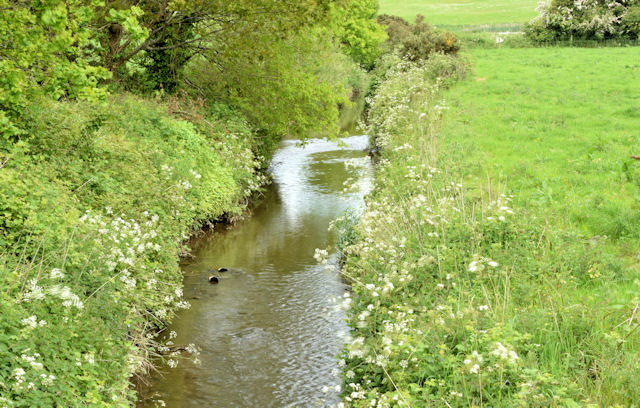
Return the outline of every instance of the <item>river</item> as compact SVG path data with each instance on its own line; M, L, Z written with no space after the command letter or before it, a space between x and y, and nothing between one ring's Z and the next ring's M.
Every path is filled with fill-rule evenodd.
M372 185L372 167L365 151L367 144L367 136L351 136L336 142L314 139L301 146L295 141L285 140L272 158L273 182L253 206L250 216L233 226L221 224L190 243L194 258L184 265L184 297L191 302L191 308L180 312L167 332L176 331L177 337L173 340L176 345L193 343L200 348L200 365L183 358L175 368L163 368L151 378L151 385L141 392L140 408L155 407L161 399L167 407L324 407L339 403L337 355L348 332L343 314L330 299L344 296L347 288L336 270L314 260L314 250L331 244L333 238L327 229L331 221L350 208L362 209L364 196ZM210 275L218 277L220 282L214 285L207 283ZM210 273L209 269L228 268L228 273ZM328 264L335 265L337 255L331 254Z

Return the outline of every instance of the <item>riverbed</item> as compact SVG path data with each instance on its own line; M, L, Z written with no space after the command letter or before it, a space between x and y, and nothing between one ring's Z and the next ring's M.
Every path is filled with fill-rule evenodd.
M336 358L348 333L344 314L331 299L343 297L347 289L336 268L336 253L330 254L328 264L319 264L314 257L315 249L330 246L334 237L327 230L331 221L350 209L358 212L363 206L363 198L372 186L372 167L366 152L367 136L350 136L337 142L313 139L302 145L297 141L285 140L274 155L270 169L274 181L252 207L250 216L233 226L220 224L191 242L193 259L183 265L185 298L191 302L191 308L180 312L167 332L176 331L177 337L171 340L177 345L194 344L200 349L199 364L192 359L180 359L176 368L164 367L151 380L151 386L141 392L140 408L154 407L161 401L168 407L324 407L339 403L339 367ZM207 283L210 276L217 277L219 284ZM228 268L227 272L210 272L219 268Z

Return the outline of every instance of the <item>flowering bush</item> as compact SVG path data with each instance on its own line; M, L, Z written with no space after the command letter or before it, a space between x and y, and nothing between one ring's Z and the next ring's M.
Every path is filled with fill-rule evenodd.
M599 40L613 38L625 38L636 40L640 37L640 28L638 16L639 3L634 0L627 1L623 0L554 0L549 2L541 1L538 6L539 15L527 24L525 32L532 40L540 42L567 39L576 39Z

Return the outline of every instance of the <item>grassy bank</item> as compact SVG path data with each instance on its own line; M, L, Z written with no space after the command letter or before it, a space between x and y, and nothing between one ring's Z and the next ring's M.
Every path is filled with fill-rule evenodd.
M206 106L174 99L162 103L127 95L115 95L103 103L33 102L23 123L29 124L20 142L4 144L0 154L0 277L0 405L15 407L84 406L128 406L133 397L129 378L145 369L150 354L165 347L150 333L170 319L176 309L188 307L182 296L178 256L183 250L180 243L203 222L240 214L247 198L265 180L258 170L265 162L258 155L268 153L268 148L260 144L243 117L222 105Z
M353 297L348 302L353 337L345 349L345 401L351 406L631 406L638 401L638 305L637 234L638 190L636 161L629 158L638 142L633 127L637 104L632 83L637 82L636 49L578 50L569 49L478 50L470 55L476 68L469 78L445 91L425 78L434 76L423 68L397 69L388 76L372 101L369 129L382 153L374 192L368 200L366 213L357 221L340 224L348 240L341 248L346 256L345 276L353 282Z

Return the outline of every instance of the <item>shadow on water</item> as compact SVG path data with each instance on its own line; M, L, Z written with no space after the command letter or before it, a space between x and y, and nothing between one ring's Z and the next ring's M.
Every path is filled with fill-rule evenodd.
M332 374L337 367L335 358L348 331L343 313L333 309L330 298L344 295L345 287L338 275L317 264L313 257L315 249L326 247L331 238L327 230L329 223L349 208L361 208L364 195L371 186L372 170L366 155L367 136L354 136L342 139L341 145L323 140L310 140L303 149L293 141L285 141L274 156L271 167L274 182L248 218L232 228L220 225L192 243L194 259L184 266L185 298L191 302L191 308L180 313L170 329L177 332L176 344L195 343L201 350L201 364L197 365L190 360L181 360L176 368L163 370L152 379L151 386L141 392L139 407L153 407L161 399L169 407L252 407L329 406L339 401L338 392L323 392L323 388L338 385L341 381ZM207 281L211 270L226 266L230 271L216 274L220 284L210 285ZM343 191L345 181L356 187Z

